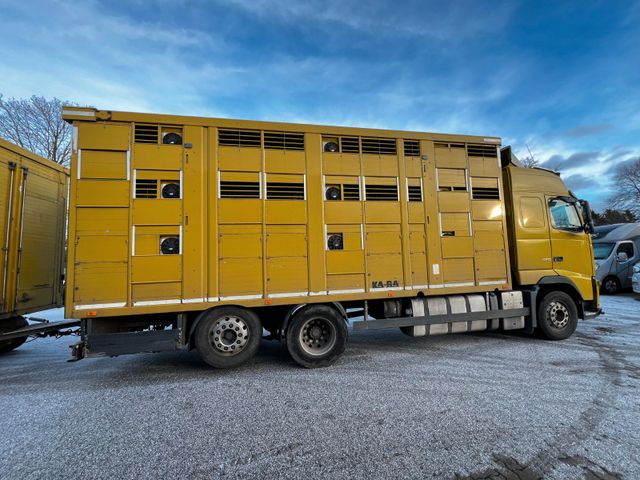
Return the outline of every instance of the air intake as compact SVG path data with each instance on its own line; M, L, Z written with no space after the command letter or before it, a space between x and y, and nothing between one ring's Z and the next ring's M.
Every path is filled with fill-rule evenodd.
M397 185L376 185L366 184L366 200L391 201L398 201Z
M495 145L467 145L467 152L468 156L473 157L490 157L497 158L497 149Z
M159 132L158 125L149 125L135 124L135 143L142 143L157 144L159 137Z
M261 136L260 131L252 130L228 129L218 129L218 142L220 146L251 147L261 147Z
M422 200L422 190L420 185L415 186L409 185L408 188L408 200L411 202L421 202Z
M358 184L343 184L343 196L344 200L353 201L360 201L360 189Z
M259 182L233 181L220 181L220 198L260 198L260 187Z
M273 182L267 182L267 199L297 200L304 200L304 183Z
M381 154L394 155L397 153L396 146L396 139L374 138L362 138L362 152L369 154Z
M359 141L358 137L341 137L341 151L344 153L360 153Z
M157 180L151 179L137 179L135 187L135 198L158 198L158 184Z
M404 156L420 156L420 142L416 140L404 140Z
M267 149L301 150L304 150L304 134L300 133L282 132L268 132L264 131L264 147Z

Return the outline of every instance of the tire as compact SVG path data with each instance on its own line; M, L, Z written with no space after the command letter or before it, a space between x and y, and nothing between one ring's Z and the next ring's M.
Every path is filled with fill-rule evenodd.
M605 278L602 283L601 288L601 292L604 294L612 295L616 294L620 292L621 286L619 280L615 277L611 276Z
M326 305L310 305L296 312L292 318L287 329L286 342L287 350L295 362L304 367L309 368L327 367L333 364L345 350L348 336L348 332L345 320L336 309Z
M538 307L538 325L540 332L544 338L551 340L562 340L571 336L577 328L578 318L578 313L576 305L574 301L568 294L558 291L549 293L543 298Z
M16 339L0 342L0 354L7 353L11 351L16 349L25 343L29 336L25 336ZM10 331L28 326L28 321L20 316L9 319L6 326L1 329L4 331Z
M254 357L260 344L262 333L262 325L257 315L252 311L238 307L221 307L204 312L197 325L195 333L195 345L198 352L203 361L216 368L233 368L239 366Z

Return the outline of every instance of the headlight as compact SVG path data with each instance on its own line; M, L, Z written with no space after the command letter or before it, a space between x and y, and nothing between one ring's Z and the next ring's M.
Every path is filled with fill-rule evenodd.
M635 266L634 264L633 271L635 273L640 273L640 264L636 264Z

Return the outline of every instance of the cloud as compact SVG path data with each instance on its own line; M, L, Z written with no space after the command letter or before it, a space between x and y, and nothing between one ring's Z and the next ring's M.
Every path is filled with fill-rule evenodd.
M615 128L613 124L592 124L590 125L585 125L577 126L566 131L565 133L568 137L579 138L597 135L602 134Z
M601 152L577 152L568 156L558 155L560 154L553 155L546 160L542 165L546 168L550 168L559 171L570 170L579 167L584 167L597 162L601 156Z
M592 188L597 185L592 177L588 177L584 175L579 174L575 174L565 178L564 177L564 181L570 190L581 190L585 189Z

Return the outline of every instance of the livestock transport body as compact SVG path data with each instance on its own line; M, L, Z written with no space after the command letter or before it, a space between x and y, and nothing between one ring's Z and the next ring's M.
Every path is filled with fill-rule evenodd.
M337 359L346 346L348 316L364 316L353 325L356 330L395 327L412 336L495 329L538 329L550 339L564 339L574 332L578 319L595 316L600 308L594 271L588 204L574 198L555 172L519 167L498 138L118 112L68 106L62 114L73 126L66 317L81 319L81 341L73 347L74 358L193 348L213 367L232 367L254 356L265 328L273 338L283 341L294 360L305 367L327 366Z
M68 187L68 170L62 166L0 138L0 239L2 246L0 257L0 290L2 294L0 309L0 353L11 351L24 343L32 332L24 315L60 306L63 301L63 264L65 236L66 203ZM4 332L19 332L11 337L3 337ZM37 328L43 332L49 330L49 326L41 325Z

